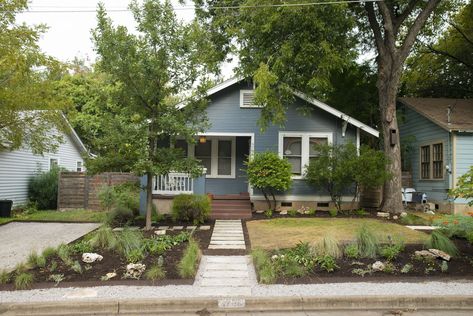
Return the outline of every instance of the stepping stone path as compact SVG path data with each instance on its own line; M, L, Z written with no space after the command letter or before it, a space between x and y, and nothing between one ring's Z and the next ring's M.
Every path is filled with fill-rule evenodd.
M216 220L210 242L209 249L246 249L241 220Z
M433 226L427 226L417 225L419 226L411 225L406 225L406 227L411 229L414 230L424 230L429 231L434 230L439 228L441 227Z

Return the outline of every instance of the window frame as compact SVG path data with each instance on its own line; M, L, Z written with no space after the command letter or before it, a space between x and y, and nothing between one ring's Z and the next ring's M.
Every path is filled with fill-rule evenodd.
M84 162L81 160L76 160L76 172L83 172L84 170ZM78 171L78 169L79 169L77 165L79 163L81 163L81 167L79 168L82 170Z
M442 140L438 140L434 141L431 141L424 143L419 144L419 160L418 169L419 173L418 177L419 181L444 181L446 174L445 170L446 160L446 153L445 142ZM434 155L433 151L434 145L442 145L442 152L441 159L442 157L441 163L442 177L438 178L434 178ZM427 146L429 147L429 178L422 178L422 148Z
M331 145L333 142L333 132L300 132L284 131L280 131L278 137L279 138L278 145L278 152L280 157L283 158L284 156L283 150L284 146L284 137L301 137L301 175L292 175L292 179L304 179L304 175L306 171L306 167L310 161L310 138L327 138L327 144Z

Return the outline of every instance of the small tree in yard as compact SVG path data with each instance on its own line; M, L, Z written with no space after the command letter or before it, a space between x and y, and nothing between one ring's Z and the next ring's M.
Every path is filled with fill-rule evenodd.
M470 166L470 170L458 178L456 186L456 188L450 190L448 195L456 199L457 198L463 198L469 200L468 204L469 206L473 206L473 166Z
M262 153L257 153L246 162L248 179L253 188L261 190L268 205L268 209L275 210L276 206L275 192L280 191L285 191L289 189L292 183L291 174L291 165L287 160L280 157L277 153L271 152L264 152ZM270 197L271 195L273 203L271 203Z
M360 187L376 187L382 185L389 177L385 170L386 159L381 151L374 150L368 147L363 146L358 154L357 149L352 143L345 145L317 145L316 148L319 154L317 158L311 160L305 174L305 178L308 183L318 188L325 188L328 192L337 209L341 212L341 204L343 195L353 194L352 209L356 199L359 195Z

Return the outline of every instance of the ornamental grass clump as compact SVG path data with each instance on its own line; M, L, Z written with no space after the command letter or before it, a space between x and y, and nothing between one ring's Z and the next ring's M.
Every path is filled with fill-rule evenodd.
M94 233L92 238L90 239L90 243L93 248L98 248L107 249L111 250L116 248L117 244L117 239L115 233L113 232L111 227L107 225L103 225Z
M191 278L195 276L201 256L201 252L198 243L192 238L191 238L187 247L185 250L183 255L178 265L178 271L179 275L183 278Z
M345 257L353 259L355 259L359 258L360 254L359 253L358 245L354 243L349 243L351 244L346 245L344 249L344 253Z
M317 256L323 256L328 255L336 259L341 258L342 254L342 253L339 242L334 238L330 235L325 235L323 239L316 243L313 247L313 249Z
M359 251L360 257L365 258L375 258L378 252L379 244L379 240L377 236L373 232L366 224L363 224L358 230L356 234L356 243Z
M33 274L26 272L21 272L15 276L14 283L16 289L19 290L23 290L31 288L31 284L32 285L34 281L34 277Z
M119 234L118 233L117 239L116 246L114 250L128 258L131 252L137 249L144 249L146 245L145 244L145 240L142 233L140 231L125 229Z
M251 254L258 276L258 281L264 284L269 284L274 283L277 277L277 273L272 263L270 258L269 253L264 250L260 249L254 249Z
M458 249L454 243L446 236L440 231L434 229L425 243L425 247L428 249L437 249L443 251L447 253L451 256L454 257L458 255L459 253Z
M165 278L166 273L162 266L158 264L153 264L145 273L145 278L154 282L154 281Z
M11 275L8 271L4 270L3 269L0 273L0 284L6 284L10 281Z

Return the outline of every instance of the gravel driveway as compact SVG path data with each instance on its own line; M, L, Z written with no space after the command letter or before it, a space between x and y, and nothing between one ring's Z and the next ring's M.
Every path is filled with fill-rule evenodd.
M101 224L93 223L48 223L15 222L0 226L0 269L12 269L17 264L24 261L31 251L35 250L39 253L44 249L50 246L55 247L62 243L68 243L84 235L97 228Z

